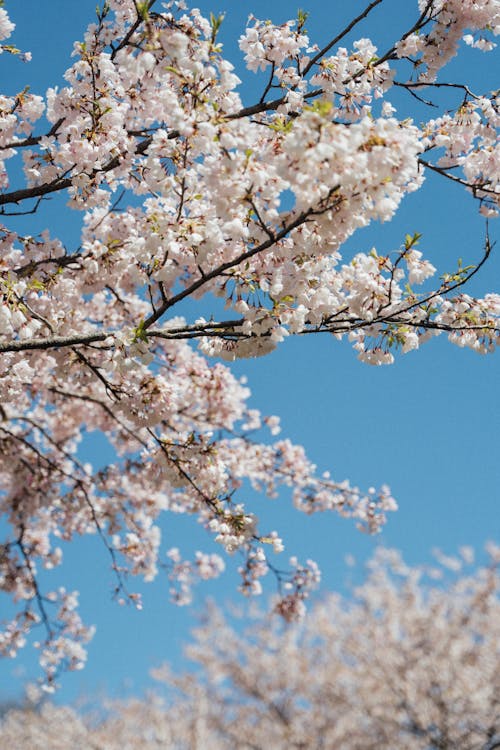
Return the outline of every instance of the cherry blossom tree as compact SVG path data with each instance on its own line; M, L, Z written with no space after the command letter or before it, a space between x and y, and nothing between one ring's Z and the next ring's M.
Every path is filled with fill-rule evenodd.
M239 81L217 38L223 17L205 18L178 2L107 0L74 50L75 60L65 74L66 85L40 96L26 89L0 99L0 281L0 499L9 527L1 547L0 586L17 604L17 612L0 632L0 654L14 657L36 625L45 630L38 642L48 689L61 668L80 669L92 630L78 618L76 593L67 589L41 590L39 572L61 564L59 541L97 532L105 546L116 580L116 598L140 604L139 596L127 588L130 574L150 580L164 568L177 603L189 603L192 582L220 575L224 557L209 551L186 561L177 547L162 551L158 518L165 511L194 515L226 553L241 552L241 591L246 595L260 594L262 577L274 572L280 593L275 609L290 621L302 615L308 591L320 581L317 565L292 558L285 572L272 561L284 546L277 531L260 527L253 509L243 502L247 486L273 497L283 488L292 488L294 507L305 513L334 510L373 534L397 505L387 487L365 491L316 471L303 449L286 439L260 443L259 429L279 433L279 420L247 407L249 391L222 361L266 355L288 336L326 333L335 339L349 338L360 359L372 364L390 364L396 351L409 352L443 331L453 343L486 353L498 343L499 294L473 299L463 288L486 261L492 249L486 222L483 254L479 261L447 270L432 284L437 271L418 248L419 234L405 235L398 249L371 250L343 258L342 245L360 226L391 220L405 195L421 188L429 169L473 194L486 221L497 214L499 199L498 92L473 92L466 82L439 81L438 75L462 42L488 53L500 28L498 0L419 0L413 24L387 49L379 50L363 35L348 48L341 45L383 0L373 0L345 29L332 29L332 38L322 49L307 37L305 13L281 26L252 17L239 42L248 68L263 77L262 97L245 106L237 89ZM67 248L52 225L36 237L16 231L19 216L45 211L47 199L59 192L82 218L80 246ZM396 117L390 94L400 88L410 97L438 96L443 87L456 93L456 106L421 124ZM96 470L80 458L78 447L84 432L99 431L116 451L116 461ZM0 39L3 53L30 58L7 42L15 27L5 9L0 8ZM199 301L204 317L180 315L181 303Z
M500 747L500 649L499 548L491 546L489 564L471 570L472 550L464 547L458 557L439 556L439 564L426 569L408 567L397 551L380 548L369 564L367 578L348 598L330 595L310 610L301 624L284 625L268 615L257 617L245 635L213 607L188 650L198 670L176 677L167 666L153 672L167 687L144 699L109 704L100 717L48 704L8 712L0 724L0 738L5 746L12 744L21 750L88 748L112 750L124 748L235 749L343 748L350 750L393 748L404 750L489 750Z

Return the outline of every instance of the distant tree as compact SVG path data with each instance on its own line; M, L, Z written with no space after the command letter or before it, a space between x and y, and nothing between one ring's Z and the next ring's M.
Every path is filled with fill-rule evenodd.
M244 634L230 623L214 608L197 632L187 654L196 662L197 670L179 677L166 668L157 670L156 677L167 684L167 696L108 705L108 716L94 719L46 703L40 712L12 711L0 724L0 740L21 750L91 748L98 750L152 749L221 750L307 749L380 750L492 750L500 745L500 649L499 548L492 548L491 564L431 585L421 568L409 568L395 551L380 549L369 565L369 574L351 598L330 595L308 613L301 624L284 625L271 616L257 618ZM458 570L465 560L471 563L471 550L462 549L462 558L442 558L440 564L427 572L442 576L446 565Z
M128 0L107 0L75 51L76 60L65 74L66 85L39 96L25 89L0 101L0 258L0 498L10 529L1 547L0 587L18 603L17 612L0 633L0 654L14 656L36 624L46 627L39 647L49 689L60 667L81 668L90 631L77 615L77 595L65 589L42 591L38 570L59 565L62 555L56 540L98 532L109 553L119 600L140 601L125 585L127 572L153 579L159 566L160 532L156 521L163 511L194 514L226 552L242 552L241 589L244 594L261 593L260 579L272 570L279 579L281 596L275 607L289 621L301 616L309 589L320 580L315 563L292 560L287 573L278 572L265 551L284 549L278 532L259 529L257 516L237 495L244 482L273 497L283 486L292 487L295 506L306 514L333 509L375 533L396 505L387 487L364 493L325 474L318 476L303 449L282 438L272 444L258 443L251 433L266 425L274 436L279 430L277 417L264 417L247 406L248 390L225 365L210 360L266 355L287 336L330 332L332 338L349 337L361 359L372 364L391 363L394 350L411 351L431 336L445 331L453 343L487 353L498 343L500 296L493 293L477 300L461 290L488 258L491 247L487 232L481 261L445 272L434 285L416 288L437 273L418 248L419 234L407 234L398 250L369 251L342 258L341 246L360 226L392 218L405 195L420 188L428 169L473 193L485 217L496 215L499 198L498 94L474 93L466 82L437 81L437 75L457 51L460 41L488 52L500 27L498 0L419 0L414 22L381 52L364 35L347 49L339 45L383 0L374 0L321 49L308 40L305 14L281 26L251 18L240 42L249 69L266 73L261 98L244 107L232 65L223 58L217 36L223 18L185 11L183 3ZM81 244L66 248L55 225L36 236L16 231L20 215L41 212L55 193L67 194L70 209L83 212ZM218 577L224 566L221 556L200 552L190 562L174 547L168 551L166 568L176 602L188 603L193 579ZM446 90L456 93L456 109L432 109L432 119L420 125L396 117L390 98L396 87L419 100ZM79 460L78 445L84 431L100 431L117 451L117 461L98 471ZM179 315L179 303L208 296L206 317L188 321ZM4 8L0 9L0 37L4 54L23 54L6 41L14 27ZM227 316L211 315L210 294L226 302Z

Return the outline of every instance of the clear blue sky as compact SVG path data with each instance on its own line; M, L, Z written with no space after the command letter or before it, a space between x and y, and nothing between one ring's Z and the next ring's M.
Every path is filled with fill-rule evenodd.
M364 560L379 543L399 547L410 562L425 562L436 545L451 553L461 544L471 544L479 550L487 539L499 537L499 448L500 408L498 355L484 357L453 347L443 336L429 343L418 352L399 357L392 367L373 368L359 362L348 344L340 344L327 337L290 340L269 357L235 363L234 370L249 377L253 405L265 413L282 417L283 434L302 444L321 469L330 469L336 479L348 478L362 488L389 483L401 509L391 517L382 535L374 538L361 535L349 521L323 514L310 519L291 510L287 497L273 502L257 500L257 508L283 535L288 553L316 559L323 571L323 591L342 588L346 576L343 558L348 552ZM58 700L68 701L84 693L139 691L148 683L148 668L166 659L182 667L181 648L207 593L222 602L235 599L236 576L230 572L216 583L199 588L195 608L181 610L168 603L168 586L161 574L156 582L144 587L144 609L141 613L113 604L110 595L112 579L106 554L95 538L68 545L64 567L53 574L60 584L81 590L81 611L86 622L97 624L97 633L89 648L89 663L83 672L64 676ZM485 226L472 199L459 189L430 174L424 189L406 198L394 222L361 230L349 241L346 254L376 246L381 252L397 248L406 232L423 232L422 249L441 271L453 269L458 256L473 264L481 257ZM94 14L95 0L48 0L5 3L18 27L12 40L19 47L33 52L33 62L26 65L2 55L3 81L9 94L29 83L34 93L43 93L48 86L61 85L74 40L79 39ZM262 80L244 71L236 41L250 12L279 22L295 15L296 5L285 0L246 2L216 1L215 5L205 1L197 4L204 13L227 11L222 35L226 56L234 62L246 88L245 103L253 103L262 89ZM357 34L369 37L383 49L409 22L418 3L386 0ZM467 81L478 91L497 87L498 55L466 50L462 59L453 61L442 80ZM303 6L312 13L307 24L311 39L323 44L364 5L359 2L326 4L312 0ZM23 681L36 675L33 650L29 645L16 661L0 661L0 698L18 694ZM210 549L210 539L189 519L166 518L162 526L165 546ZM40 231L49 223L52 232L78 243L78 213L62 214L56 208L33 219L29 231ZM477 294L500 290L500 266L497 253L482 270L470 291ZM416 120L434 116L431 110L416 109L410 98L393 97L400 115L414 113ZM86 456L97 462L100 446L94 435L85 445ZM493 237L499 233L494 221L491 228Z

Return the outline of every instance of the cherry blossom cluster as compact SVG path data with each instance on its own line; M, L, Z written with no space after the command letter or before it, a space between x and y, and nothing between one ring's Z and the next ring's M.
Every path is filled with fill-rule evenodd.
M182 559L178 548L171 548L167 553L168 562L167 566L169 573L169 578L173 583L170 592L173 601L179 605L186 605L192 603L192 586L198 580L209 580L217 577L225 570L225 564L223 560L219 555L197 552L193 562Z
M462 168L465 182L476 197L481 199L481 212L486 216L495 216L498 212L498 185L497 164L499 149L497 132L500 122L500 98L497 92L488 97L472 96L466 99L454 113L448 113L426 124L426 151L436 150L441 153L436 163L437 168L446 170Z
M294 573L285 583L283 587L286 593L275 604L274 611L282 617L287 623L299 621L304 617L306 610L304 600L308 598L310 591L318 586L321 579L321 575L317 564L311 560L307 560L305 565L300 565L294 556L290 561Z
M220 360L267 355L288 336L328 332L332 341L348 337L361 360L382 365L443 332L457 345L488 353L499 343L500 296L492 292L477 300L461 289L488 259L492 247L486 227L482 257L442 273L424 255L418 234L405 236L398 248L344 250L345 241L370 223L390 221L407 195L423 187L428 169L471 192L485 217L495 216L500 198L497 94L473 93L465 83L452 86L461 98L458 105L423 123L397 119L389 97L396 84L415 94L441 70L466 32L498 31L497 3L421 2L414 23L389 50L381 50L365 35L351 42L349 36L379 2L373 2L322 50L308 40L304 17L278 25L252 17L239 42L249 68L264 76L264 93L257 103L243 106L238 78L217 37L223 19L186 10L184 4L108 0L74 50L74 61L64 75L64 85L40 95L27 90L0 99L0 506L10 529L1 549L0 586L18 607L0 635L0 652L14 656L34 627L44 627L46 638L40 646L50 687L60 665L80 666L87 632L72 605L48 606L38 575L62 563L61 540L97 533L111 567L117 600L141 606L139 594L128 589L131 575L150 581L164 568L177 604L188 603L194 582L219 576L225 564L217 553L198 551L186 559L173 547L164 561L160 522L165 512L194 515L221 553L238 554L242 593L259 594L265 575L274 575L281 590L276 609L291 621L303 613L305 598L320 579L314 564L292 561L287 572L274 565L274 555L285 548L278 529L268 529L253 511L254 494L290 493L294 507L308 514L333 510L374 534L397 507L388 487L363 491L317 470L301 446L278 438L279 420L248 407L249 389ZM47 198L61 196L83 217L79 247L65 246L55 225L35 236L19 232L10 217L43 211ZM96 468L81 459L82 437L99 432L115 458ZM4 9L0 9L0 40L15 31ZM417 62L425 67L425 80L407 80ZM215 316L210 310L214 296L227 313ZM183 301L190 300L197 314L186 314Z
M249 20L252 24L247 27L245 34L240 37L239 45L241 50L245 52L245 63L251 71L265 70L269 65L280 66L287 60L298 60L302 65L307 64L308 60L301 57L301 50L308 47L309 39L307 35L296 29L296 21L290 21L280 26L267 22L263 22L251 16Z
M468 45L484 51L491 51L496 45L491 39L491 35L497 36L500 32L500 10L495 0L419 0L418 4L427 27L423 33L417 28L395 45L399 57L409 57L420 70L419 81L433 82L438 72L457 52L461 38ZM473 33L464 34L465 30Z

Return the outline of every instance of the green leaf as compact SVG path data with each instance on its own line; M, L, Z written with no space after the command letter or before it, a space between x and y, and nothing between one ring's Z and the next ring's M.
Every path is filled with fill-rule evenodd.
M210 12L210 23L212 31L211 41L213 45L214 44L219 31L225 16L223 13L216 16L216 15Z
M14 55L19 55L21 51L19 49L12 45L1 45L1 47L4 51Z
M324 117L327 117L331 113L333 106L332 102L326 99L319 99L314 101L312 105L304 107L304 110L315 112Z
M405 241L404 246L406 251L407 251L418 245L419 241L422 236L421 233L416 232L412 235L408 234L405 235Z
M45 289L45 285L39 280L35 278L36 279L31 279L29 283L29 288L32 289L39 290L41 291Z
M309 16L309 13L299 8L297 12L298 24L298 31L300 32L304 30L304 27L307 20Z
M269 122L269 127L276 132L289 133L293 127L294 121L291 119L287 120L283 117L276 117L270 124Z
M133 342L140 341L146 342L148 340L145 328L144 327L144 319L139 324L133 331Z
M102 9L98 4L96 7L96 13L98 20L102 21L108 14L110 10L109 2L106 0L105 1L102 7Z
M144 1L146 2L138 2L136 6L139 17L144 21L148 20L149 14L149 4L148 0Z

